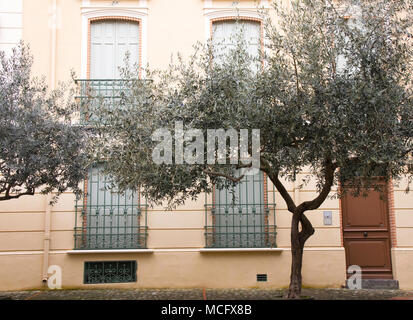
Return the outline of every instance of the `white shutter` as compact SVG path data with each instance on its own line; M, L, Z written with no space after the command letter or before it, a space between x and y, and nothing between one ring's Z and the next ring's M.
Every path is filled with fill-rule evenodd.
M350 19L347 20L347 24L350 30L357 30L363 34L367 32L362 20L362 8L358 5L354 5L350 7L350 11L346 15L350 15ZM342 74L346 71L350 73L358 72L353 65L353 68L348 65L346 57L342 54L337 56L336 67L336 71L338 74ZM347 36L345 36L345 42L348 43L352 40Z
M250 55L254 57L258 57L261 44L261 26L259 21L241 21L229 20L227 21L220 21L213 23L213 33L212 42L215 49L217 59L219 62L220 56L227 54L230 50L234 48L237 38L241 33L243 41L244 39L248 45L247 49Z
M91 46L90 69L90 79L120 79L119 68L124 66L124 60L126 52L130 52L130 61L132 65L139 62L139 26L137 23L124 21L100 21L91 23Z
M115 21L100 21L91 23L91 45L90 68L90 79L107 79L114 78L114 69L115 47Z
M120 78L119 67L124 67L124 61L126 53L129 52L130 54L130 61L131 67L138 62L139 50L139 24L132 22L126 22L116 21L116 61L115 63L116 67L114 72L115 74L115 78Z

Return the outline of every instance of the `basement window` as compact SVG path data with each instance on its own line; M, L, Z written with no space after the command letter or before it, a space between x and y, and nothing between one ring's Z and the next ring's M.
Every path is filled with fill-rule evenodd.
M137 261L95 261L93 262L85 262L84 269L84 284L116 283L120 283L137 282Z
M257 282L267 282L267 274L257 274Z

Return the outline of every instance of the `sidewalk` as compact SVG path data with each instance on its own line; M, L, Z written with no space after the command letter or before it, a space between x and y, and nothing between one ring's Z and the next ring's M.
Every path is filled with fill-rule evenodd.
M28 291L0 292L0 299L5 300L205 300L276 300L283 299L287 291L286 290L264 289L225 289L221 290L209 289L189 289L185 290L171 289L109 289L97 290L60 290ZM413 300L413 291L393 290L359 290L337 289L303 289L301 298L319 300L408 300Z

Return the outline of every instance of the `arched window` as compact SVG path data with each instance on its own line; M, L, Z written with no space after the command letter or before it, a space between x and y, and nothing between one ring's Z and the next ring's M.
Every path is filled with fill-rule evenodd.
M258 58L261 47L261 22L256 20L230 19L220 19L212 22L212 42L214 47L219 54L225 54L235 46L234 43L239 35L241 34L242 40L246 42L248 53L252 56Z

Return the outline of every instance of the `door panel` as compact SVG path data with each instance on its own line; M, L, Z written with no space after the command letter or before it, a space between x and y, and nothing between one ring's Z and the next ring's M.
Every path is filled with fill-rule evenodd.
M354 228L360 227L364 229L367 228L387 228L388 225L387 218L386 202L380 199L380 192L369 191L367 198L362 196L356 197L346 196L344 200L346 204L344 204L347 209L346 214L346 220L345 228L349 227Z
M381 194L379 191L369 190L367 197L362 196L354 197L349 192L345 194L342 200L343 226L343 232L344 244L346 255L346 262L348 268L351 265L359 265L362 269L363 278L392 279L392 272L390 250L390 240L387 198L387 191Z

